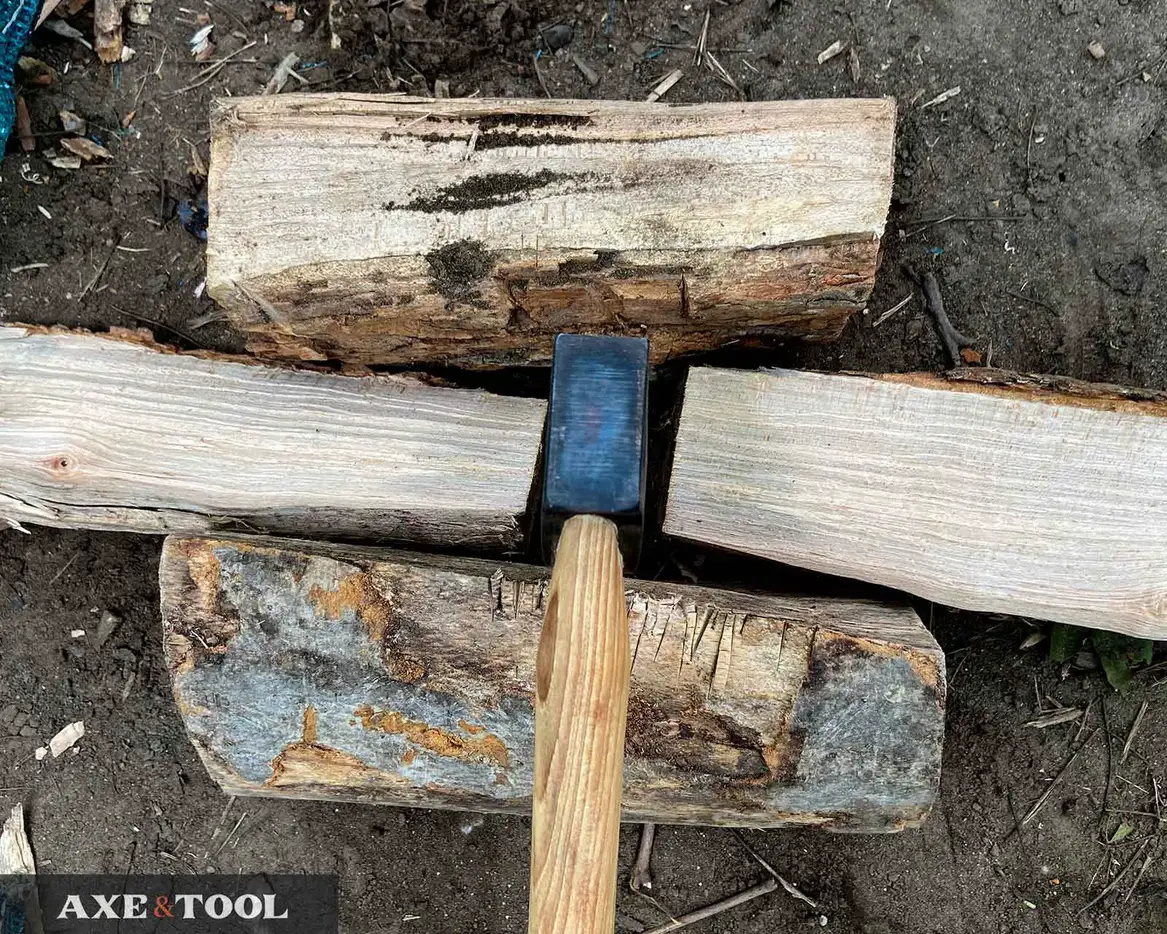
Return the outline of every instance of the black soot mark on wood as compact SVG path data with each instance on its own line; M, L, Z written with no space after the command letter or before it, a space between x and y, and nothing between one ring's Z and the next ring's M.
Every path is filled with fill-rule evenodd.
M437 190L434 194L418 196L406 204L398 205L390 201L383 206L387 210L418 211L428 213L446 212L459 213L502 206L518 202L524 195L558 181L567 181L579 176L569 174L555 173L545 169L533 174L511 173L497 173L475 176Z
M481 242L469 239L447 244L426 254L425 257L430 267L433 284L437 292L451 301L467 301L479 297L478 284L490 274L494 266L494 259Z

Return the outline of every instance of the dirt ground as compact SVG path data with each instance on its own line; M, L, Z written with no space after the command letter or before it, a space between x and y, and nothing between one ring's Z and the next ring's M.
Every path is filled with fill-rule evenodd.
M896 184L879 283L869 308L835 345L777 350L761 363L885 371L940 368L942 351L917 298L877 328L876 317L912 291L904 265L937 271L953 321L998 366L1167 389L1167 278L1167 144L1165 0L842 0L830 5L801 0L715 0L707 43L749 99L893 94L899 105ZM732 101L736 92L692 61L691 45L706 15L706 0L591 0L428 1L390 5L355 0L340 52L330 51L323 1L300 4L294 23L260 0L189 3L214 20L219 57L256 42L203 85L187 44L196 27L192 12L158 0L151 25L126 30L135 59L110 69L78 43L41 30L28 51L57 70L53 84L24 88L39 149L26 154L12 141L0 172L0 319L102 328L145 324L180 346L235 347L221 322L197 326L212 305L199 295L204 247L175 217L177 201L197 195L192 147L206 160L211 97L258 92L286 52L297 51L309 90L432 92L435 80L448 81L451 94L541 96L539 75L552 96L640 99L671 68L686 71L666 101ZM340 875L344 930L356 932L516 932L525 929L527 822L501 817L256 800L227 803L196 760L171 702L160 647L156 576L159 541L153 538L38 529L0 534L0 808L25 803L35 855L44 871L186 872L321 871ZM1003 934L1086 930L1116 934L1167 931L1167 870L1154 788L1167 785L1167 708L1154 673L1142 675L1129 699L1116 696L1097 671L1063 672L1021 643L1042 625L916 604L948 653L950 692L940 804L923 829L886 837L844 837L812 832L749 832L750 845L820 903L816 911L778 892L721 915L694 930L748 934L824 929L865 934ZM762 881L762 872L730 830L661 828L654 855L657 898L677 914ZM50 167L43 152L58 143L61 107L82 114L113 156L73 172ZM1037 695L1090 709L1085 745L1031 823L1018 822L1069 760L1079 723L1038 730L1023 725L1038 713ZM540 29L566 22L575 24L570 48L601 76L592 88L564 52L533 60ZM37 762L33 750L74 719L86 722L77 754ZM654 906L623 890L618 927L634 932L666 920ZM728 563L687 553L662 558L665 574L697 566L703 580L721 580ZM819 66L815 56L837 39L855 47L857 81L847 52ZM103 646L93 638L105 610L121 621ZM1149 705L1125 762L1120 753L1142 702ZM622 838L622 874L633 860L635 828ZM1113 894L1091 903L1130 864ZM922 106L954 87L960 93L935 106ZM1134 831L1107 845L1124 819ZM1145 856L1155 857L1128 899ZM71 20L89 36L89 13Z

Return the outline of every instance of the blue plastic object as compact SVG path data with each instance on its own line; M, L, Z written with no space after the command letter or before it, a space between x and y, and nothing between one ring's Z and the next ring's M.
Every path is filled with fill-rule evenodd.
M42 0L0 0L0 153L2 153L14 124L16 108L15 73L16 65L27 39L33 29Z

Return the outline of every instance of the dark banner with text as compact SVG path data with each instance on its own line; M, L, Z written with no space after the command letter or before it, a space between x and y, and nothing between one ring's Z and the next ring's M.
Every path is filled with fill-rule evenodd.
M337 882L334 876L298 875L186 875L164 876L142 875L40 875L32 876L0 876L0 934L196 934L240 934L253 931L286 934L336 934L338 927Z

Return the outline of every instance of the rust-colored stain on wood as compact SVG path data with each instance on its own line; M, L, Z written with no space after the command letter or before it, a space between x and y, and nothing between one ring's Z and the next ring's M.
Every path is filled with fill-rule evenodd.
M907 663L919 679L921 686L930 691L942 704L945 696L946 683L940 672L939 666L934 655L923 651L915 651L900 644L892 644L820 629L816 634L815 651L820 659L833 659L848 655L860 656L865 655L891 660L898 659Z
M403 736L416 745L440 756L487 764L493 764L503 768L509 768L509 752L501 739L483 729L481 735L459 736L448 730L405 718L398 711L376 711L368 704L357 707L354 713L365 729Z
M199 597L199 608L208 613L214 613L218 606L221 565L214 553L214 542L196 539L184 539L176 541L176 546L187 560L188 573Z
M365 626L371 641L378 643L382 641L390 621L390 606L374 585L369 573L361 572L338 581L335 590L328 590L315 584L309 591L308 598L330 620L340 620L345 610L351 610Z
M386 784L399 784L402 780L399 776L371 767L356 756L318 742L318 713L314 705L310 704L304 709L301 739L289 744L274 757L271 763L271 774L263 784L274 787L329 786L343 787L355 781L364 784L376 781Z

